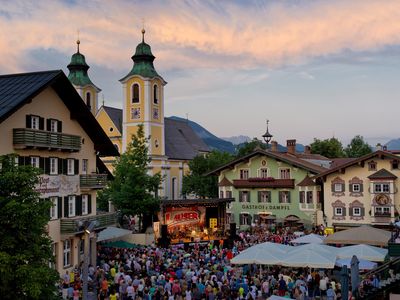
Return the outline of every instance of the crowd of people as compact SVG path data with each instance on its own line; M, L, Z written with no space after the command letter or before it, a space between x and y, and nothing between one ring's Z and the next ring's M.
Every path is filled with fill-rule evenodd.
M325 271L298 268L294 269L277 266L263 268L255 265L235 266L230 264L230 259L248 247L257 243L268 241L287 243L296 236L287 229L276 230L273 232L255 229L252 233L240 233L232 248L229 249L211 242L206 245L195 244L192 248L186 250L182 247L172 246L168 248L161 248L154 246L141 247L133 249L127 249L107 248L99 246L97 266L89 266L89 288L91 292L97 294L97 299L122 300L142 299L147 300L175 299L182 300L252 299L266 299L272 295L278 295L284 297L303 300L310 299L342 299L340 283L333 278L332 274ZM82 287L79 265L74 272L67 273L62 277L63 291L63 299L80 300Z

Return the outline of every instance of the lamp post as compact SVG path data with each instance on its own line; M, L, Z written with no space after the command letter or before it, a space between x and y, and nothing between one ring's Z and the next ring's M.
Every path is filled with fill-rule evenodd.
M82 280L83 284L83 300L88 300L88 275L89 277L88 270L89 266L90 248L90 236L97 224L97 222L95 221L91 221L86 227L84 231L84 260L82 276L83 276Z
M268 148L268 144L269 144L273 136L273 134L272 136L269 132L268 126L269 122L269 120L266 121L267 126L266 133L263 135L262 136L264 140L267 145L267 149Z

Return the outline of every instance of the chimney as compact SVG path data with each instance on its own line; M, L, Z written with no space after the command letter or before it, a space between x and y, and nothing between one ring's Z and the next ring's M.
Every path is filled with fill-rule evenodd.
M270 151L274 152L278 152L278 145L277 141L271 141L271 146Z
M304 154L311 154L311 148L308 144L307 146L305 146L304 150Z
M379 142L376 146L376 151L381 151L382 150L382 146Z
M287 153L291 154L295 154L296 152L296 140L294 139L290 139L292 140L287 140Z

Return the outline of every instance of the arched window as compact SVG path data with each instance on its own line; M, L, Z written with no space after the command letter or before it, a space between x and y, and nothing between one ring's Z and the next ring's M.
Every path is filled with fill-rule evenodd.
M139 84L135 83L134 85L133 83L132 90L132 103L139 103Z
M86 94L86 104L89 108L90 110L91 106L91 94L92 93L88 92Z
M154 104L158 104L158 86L156 83L153 87L153 100Z

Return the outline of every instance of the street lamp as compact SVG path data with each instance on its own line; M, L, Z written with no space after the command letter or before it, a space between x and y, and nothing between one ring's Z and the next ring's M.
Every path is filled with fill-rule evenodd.
M273 135L270 134L268 128L269 120L266 121L267 127L267 129L265 134L263 135L262 136L264 140L267 145L267 149L268 147L268 145L271 140L273 136Z
M84 260L82 276L83 276L83 300L88 300L88 278L89 274L88 269L89 269L90 245L90 236L91 234L94 230L97 225L97 221L92 221L88 224L89 220L86 224L84 231Z

